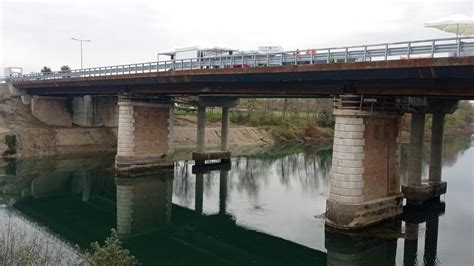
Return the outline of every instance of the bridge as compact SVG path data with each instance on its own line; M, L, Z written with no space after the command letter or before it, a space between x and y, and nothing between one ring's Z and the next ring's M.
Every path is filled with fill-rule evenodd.
M6 77L10 90L23 98L24 102L31 105L33 114L46 123L57 124L61 116L69 125L73 120L77 125L92 126L106 114L118 116L118 142L115 163L118 172L131 172L173 165L173 116L174 100L178 97L197 96L194 102L198 107L197 146L192 158L201 166L208 160L219 159L224 163L229 161L228 133L230 108L235 107L240 97L334 97L336 119L331 177L331 192L327 202L326 225L347 230L362 228L402 213L402 197L406 198L409 205L420 205L435 200L445 193L447 185L442 179L441 165L445 115L454 112L460 99L474 99L474 36L347 47L337 47L286 52L278 54L239 53L231 55L91 68L63 72L39 73ZM411 159L409 165L408 186L400 187L400 178L397 170L400 118L403 113L412 113L411 132ZM222 107L221 151L207 151L205 147L205 111L207 106ZM428 180L422 180L421 158L426 114L432 114L431 162Z

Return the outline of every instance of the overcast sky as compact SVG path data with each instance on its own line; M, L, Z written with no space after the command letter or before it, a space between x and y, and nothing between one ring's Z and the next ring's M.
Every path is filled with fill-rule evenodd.
M84 45L84 67L100 66L154 61L158 52L183 47L198 45L203 47L218 46L247 50L254 49L262 45L281 45L286 50L400 41L454 36L437 30L424 28L424 22L455 14L474 15L474 0L454 1L421 0L415 1L363 1L312 0L270 1L244 0L236 1L191 0L145 1L90 1L86 0L76 1L42 1L0 0L0 67L16 66L23 67L25 73L39 71L44 64L55 70L66 64L74 68L80 68L80 53L79 42L71 41L71 37L93 40Z

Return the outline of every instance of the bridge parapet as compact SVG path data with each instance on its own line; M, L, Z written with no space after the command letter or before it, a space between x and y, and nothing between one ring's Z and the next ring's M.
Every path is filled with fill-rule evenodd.
M187 59L160 61L111 66L97 67L67 71L59 71L44 73L36 73L3 77L2 79L16 84L26 82L32 82L44 80L69 79L78 79L82 78L138 74L143 73L203 69L226 68L249 68L294 65L348 63L353 62L384 61L391 60L444 57L452 57L469 56L474 54L474 37L468 36L466 37L434 39L364 45L341 47L331 47L314 49L289 51L275 54L260 54L256 52L242 52L230 55L191 58Z

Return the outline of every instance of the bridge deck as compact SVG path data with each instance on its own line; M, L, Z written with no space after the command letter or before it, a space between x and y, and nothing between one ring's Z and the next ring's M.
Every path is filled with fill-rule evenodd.
M474 98L474 55L464 57L430 58L368 62L280 66L251 68L230 68L189 70L158 72L74 78L67 78L47 80L32 80L14 83L15 87L26 90L28 94L41 95L68 95L133 93L140 94L183 95L219 95L245 97L314 97L327 96L348 93L370 95L411 96L422 95L424 96Z

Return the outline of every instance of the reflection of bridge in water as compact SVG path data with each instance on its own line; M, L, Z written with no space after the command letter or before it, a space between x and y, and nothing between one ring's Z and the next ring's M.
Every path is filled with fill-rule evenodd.
M155 263L159 260L171 264L179 262L185 264L220 264L291 265L325 264L332 265L344 262L353 265L392 265L396 263L397 245L397 237L404 236L404 260L410 264L416 262L418 231L419 224L426 221L425 260L430 261L436 260L437 226L437 216L444 211L433 212L429 217L422 212L405 212L411 216L405 217L406 236L402 232L402 221L391 223L389 234L379 232L375 229L350 236L328 231L319 237L325 238L325 246L316 248L303 245L266 233L259 232L239 225L235 218L227 209L230 184L229 177L234 169L215 172L219 175L219 198L218 211L213 214L206 214L204 196L206 184L205 177L198 173L195 180L190 179L188 184L194 191L193 207L172 204L173 192L177 185L186 186L177 182L185 177L186 170L180 165L173 171L167 171L146 176L128 177L113 177L102 168L78 170L66 167L67 162L63 161L57 171L46 173L35 173L28 178L14 207L36 224L47 227L54 233L63 237L68 241L86 248L91 242L106 238L112 228L116 228L130 250L145 264ZM232 161L235 168L245 169L248 162L237 160ZM290 167L289 160L298 160L291 156L284 159ZM113 158L107 161L113 164Z

